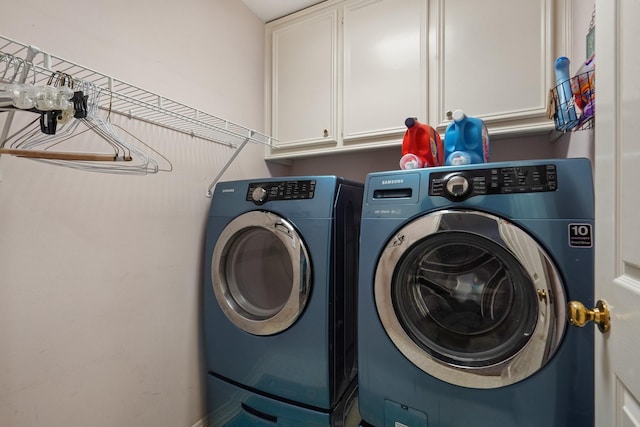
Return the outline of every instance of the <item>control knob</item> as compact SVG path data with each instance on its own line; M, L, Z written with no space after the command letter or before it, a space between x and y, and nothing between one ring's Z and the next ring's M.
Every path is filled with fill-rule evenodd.
M449 196L454 199L460 199L467 195L470 189L470 184L467 178L461 175L454 175L446 180L445 189L445 193Z
M265 201L266 201L268 193L267 192L263 187L256 187L253 191L251 195L252 200L257 203L261 203Z

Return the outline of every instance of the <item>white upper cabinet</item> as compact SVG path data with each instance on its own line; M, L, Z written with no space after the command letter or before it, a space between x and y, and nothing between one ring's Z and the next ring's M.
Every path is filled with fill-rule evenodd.
M338 140L337 110L338 104L337 42L338 12L335 8L312 14L306 14L297 19L270 26L270 34L267 39L271 60L267 70L267 85L271 90L267 109L270 114L271 135L278 140L276 147L301 150L310 147L335 147Z
M422 0L363 0L347 2L344 7L343 32L344 60L343 71L343 142L345 146L354 141L361 143L363 139L374 140L395 140L407 130L403 123L407 117L416 117L426 121L427 71L426 3Z
M405 131L404 122L407 117L417 117L419 121L430 124L443 133L450 120L448 112L461 108L467 115L482 118L488 126L490 135L512 135L553 130L553 121L546 118L547 93L555 85L553 66L556 56L567 55L567 0L330 0L267 24L267 132L278 141L267 149L266 157L272 159L296 157L400 145Z
M430 0L429 5L432 49L430 53L430 91L431 125L443 131L450 119L446 113L460 108L470 115L483 119L488 126L490 134L509 133L553 129L553 122L545 117L548 90L554 86L554 62L556 57L568 54L560 46L567 41L561 38L565 26L563 1L541 0L516 1L510 0Z

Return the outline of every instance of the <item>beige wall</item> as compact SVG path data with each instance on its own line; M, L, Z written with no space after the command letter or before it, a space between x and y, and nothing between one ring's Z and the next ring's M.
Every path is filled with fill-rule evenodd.
M127 176L79 171L8 156L0 157L0 426L32 427L117 426L190 427L204 415L201 322L202 253L205 222L210 200L205 197L207 187L232 152L217 144L116 116L118 122L171 160L174 172L143 176ZM187 0L175 2L108 0L50 2L23 0L3 3L1 34L218 116L263 131L263 101L264 25L238 0ZM222 179L263 176L273 173L262 160L263 146L249 145Z

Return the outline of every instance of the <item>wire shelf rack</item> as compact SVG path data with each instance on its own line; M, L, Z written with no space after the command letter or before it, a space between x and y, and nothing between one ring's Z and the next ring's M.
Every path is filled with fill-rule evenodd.
M107 109L111 112L133 118L218 143L238 148L247 137L250 142L272 145L272 138L265 134L164 97L123 81L46 52L41 51L37 48L0 35L0 52L19 58L34 58L29 61L33 66L35 85L46 85L53 72L66 73L76 79L92 83L103 91L105 95L110 96L111 103L109 107L101 106L100 109Z
M564 132L571 132L590 129L594 127L595 113L595 71L588 71L572 77L563 84L559 84L551 90L551 96L553 100L553 117L556 130Z

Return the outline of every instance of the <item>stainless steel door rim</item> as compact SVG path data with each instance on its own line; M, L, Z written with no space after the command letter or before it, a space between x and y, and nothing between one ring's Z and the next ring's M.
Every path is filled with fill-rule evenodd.
M296 321L304 309L310 294L311 276L309 255L303 241L291 223L278 215L265 211L251 211L236 217L222 231L213 251L211 273L213 290L218 303L227 318L242 330L255 335L271 335L284 331Z
M560 276L553 262L538 242L525 231L509 221L487 213L469 210L441 210L414 219L394 234L384 248L376 268L374 287L376 307L385 331L401 353L421 370L448 383L471 388L497 388L518 382L534 374L552 358L560 343L565 329L566 299Z

